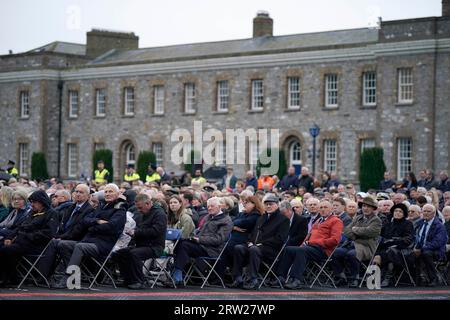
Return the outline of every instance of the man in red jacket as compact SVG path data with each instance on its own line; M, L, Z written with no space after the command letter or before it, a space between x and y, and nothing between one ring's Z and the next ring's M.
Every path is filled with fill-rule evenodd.
M343 222L336 216L332 214L332 204L326 200L322 200L319 205L319 211L321 218L314 223L310 232L301 246L287 246L278 271L279 279L283 284L290 267L289 281L283 286L288 289L301 289L302 286L303 274L309 261L312 260L319 262L327 259L331 254L334 249L340 242L343 229Z

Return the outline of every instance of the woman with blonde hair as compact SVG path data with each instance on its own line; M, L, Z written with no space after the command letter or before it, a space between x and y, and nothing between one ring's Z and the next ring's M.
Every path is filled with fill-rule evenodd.
M8 216L12 209L12 197L14 190L11 188L7 186L3 186L0 190L0 222L1 222Z

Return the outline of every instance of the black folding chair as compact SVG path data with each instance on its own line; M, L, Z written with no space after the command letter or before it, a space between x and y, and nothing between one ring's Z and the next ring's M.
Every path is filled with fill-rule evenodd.
M231 238L231 233L225 244L217 257L210 257L206 256L202 257L198 257L192 260L191 266L189 268L185 278L185 286L192 277L193 279L193 273L196 272L199 278L203 280L201 287L202 289L208 282L208 281L213 272L220 281L223 288L226 288L222 278L215 269L216 266L219 262ZM198 268L198 262L205 263L209 271L206 277L205 277L203 272Z
M156 271L157 273L156 278L152 279L151 276L150 279L153 283L151 287L152 288L154 287L161 276L163 274L172 281L173 286L176 288L175 282L171 274L170 264L174 259L174 253L168 253L167 255L163 255L158 258L153 259L154 265L157 269ZM166 232L166 241L174 241L173 250L175 250L181 238L182 230L178 229L168 228ZM151 275L152 271L147 268L144 263L144 267L150 276Z
M36 286L40 286L36 278L33 274L33 272L37 273L40 278L43 279L47 287L50 288L50 285L47 278L44 276L36 266L40 260L44 255L47 249L51 242L51 239L44 248L39 255L26 255L22 256L18 263L17 268L19 275L22 275L22 279L17 288L19 290L28 277L31 277Z
M333 255L336 250L339 246L336 246L328 257L324 260L322 264L318 262L313 260L311 261L312 265L310 269L310 275L311 273L314 277L314 270L318 270L318 271L313 280L310 286L311 289L317 281L319 282L320 286L324 286L325 284L330 283L335 289L336 287L332 274L327 270L326 269L329 264L332 260ZM325 281L323 285L319 278L322 274L325 276Z
M258 288L259 289L262 287L265 282L265 281L269 275L270 275L274 276L277 281L281 289L283 286L279 278L273 270L274 267L276 263L277 263L289 240L289 236L283 244L280 250L273 261L270 266L263 260L261 260L262 265L267 269L267 271L264 276Z

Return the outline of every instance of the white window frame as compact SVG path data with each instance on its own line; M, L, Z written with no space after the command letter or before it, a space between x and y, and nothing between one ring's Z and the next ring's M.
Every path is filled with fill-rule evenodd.
M153 88L154 96L153 94L154 102L153 111L155 115L163 115L165 111L165 89L163 85L154 85Z
M96 116L99 117L105 117L106 115L106 94L105 92L106 90L102 88L98 88L100 89L96 89Z
M78 169L78 155L77 144L73 143L68 143L67 146L67 171L68 177L73 178L77 177Z
M292 142L289 148L289 152L290 164L291 166L296 165L300 165L302 164L301 159L301 144L299 141L296 141Z
M256 79L251 81L252 92L251 99L251 110L256 111L260 111L264 109L264 81L261 79Z
M20 115L20 116L22 119L29 118L30 116L29 94L29 91L27 90L20 91Z
M220 112L227 112L229 108L229 81L227 80L217 81L217 111Z
M397 180L401 181L412 169L412 139L407 137L408 138L398 138L397 145Z
M196 92L195 83L185 83L184 85L185 101L185 105L184 112L188 114L192 114L196 112L195 103L196 105Z
M136 162L136 157L135 146L131 143L130 143L125 146L125 153L126 165L131 164L135 164Z
M333 139L326 139L328 140L324 140L323 146L324 150L324 158L323 156L324 161L323 165L324 169L323 170L327 172L336 172L337 170L337 141Z
M300 77L288 77L288 109L293 110L298 110L300 107L300 97L301 99L300 92Z
M364 150L369 149L367 148L372 148L376 147L376 140L373 138L369 138L365 139L361 139L360 142L360 153L362 154Z
M125 87L124 90L124 115L127 116L134 116L135 112L135 92L134 87Z
M69 118L76 118L78 117L79 105L79 92L76 90L70 90L68 91L69 99Z
M328 108L337 108L338 106L338 74L334 73L332 74L326 74L325 77L325 107Z
M398 71L398 104L409 104L413 103L414 99L414 85L413 68L399 68Z
M155 155L156 159L156 164L158 167L163 165L163 146L161 142L156 142L152 144L152 150Z
M363 73L363 106L376 106L377 104L377 75L375 71L369 71Z
M27 143L19 143L19 172L20 176L27 177L29 172L29 144Z

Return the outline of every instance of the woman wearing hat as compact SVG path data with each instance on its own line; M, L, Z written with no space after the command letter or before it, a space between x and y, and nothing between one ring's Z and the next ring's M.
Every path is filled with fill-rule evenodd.
M381 234L383 240L380 244L375 257L374 262L380 265L385 273L385 276L381 286L386 287L390 285L394 274L394 270L395 266L404 267L402 252L405 257L408 257L412 252L412 246L414 242L414 230L413 223L407 219L408 215L408 209L405 204L400 203L393 206L390 211L393 217L382 229Z

